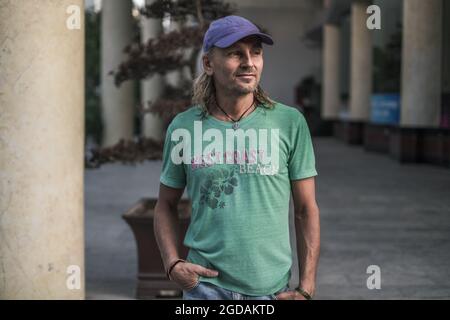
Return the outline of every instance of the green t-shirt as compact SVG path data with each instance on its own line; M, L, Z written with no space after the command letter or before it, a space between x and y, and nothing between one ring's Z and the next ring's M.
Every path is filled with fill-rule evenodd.
M187 261L220 271L219 276L214 278L200 277L200 281L209 282L223 288L251 296L268 295L282 289L288 282L291 276L292 254L289 237L289 203L291 191L290 181L316 176L314 152L307 124L302 114L296 109L277 102L272 109L261 105L240 121L239 129L233 129L231 122L222 121L210 115L202 119L200 107L195 106L177 115L168 127L163 154L163 165L160 182L169 187L186 188L192 204L191 221L183 243L190 248Z

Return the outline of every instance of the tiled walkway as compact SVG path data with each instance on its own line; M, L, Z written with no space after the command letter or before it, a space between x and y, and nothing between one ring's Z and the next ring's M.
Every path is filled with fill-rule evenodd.
M317 188L317 199L321 212L322 245L317 284L317 299L373 299L450 298L450 169L424 165L402 165L384 155L366 152L361 148L346 145L332 138L315 138L314 142L319 175L316 180ZM134 299L135 278L137 270L135 242L130 229L122 219L121 214L141 197L157 196L161 162L155 161L134 166L106 165L99 169L86 171L85 180L86 246L86 283L88 299ZM366 283L369 276L366 271L369 265L378 265L381 271L381 289L368 290ZM298 279L295 275L290 284L295 285Z

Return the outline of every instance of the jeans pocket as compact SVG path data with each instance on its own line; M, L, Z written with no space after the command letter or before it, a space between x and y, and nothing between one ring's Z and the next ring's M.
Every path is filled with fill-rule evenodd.
M199 277L200 279L199 275L197 278L197 282L196 283L193 287L189 289L185 289L184 291L186 292L190 292L197 288L200 284L200 282Z
M271 295L273 299L274 300L278 300L276 296L281 293L288 291L289 291L289 286L285 286L285 287L275 293Z

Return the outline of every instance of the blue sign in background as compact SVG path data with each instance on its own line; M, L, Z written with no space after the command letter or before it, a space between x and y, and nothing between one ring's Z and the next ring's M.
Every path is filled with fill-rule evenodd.
M376 94L372 95L371 102L371 123L388 124L398 124L400 119L400 94Z

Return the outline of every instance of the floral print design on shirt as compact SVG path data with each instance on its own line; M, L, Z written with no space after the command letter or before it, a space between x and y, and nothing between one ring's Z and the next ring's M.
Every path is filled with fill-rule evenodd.
M207 176L205 181L200 188L200 205L206 205L212 209L221 208L225 208L226 202L221 199L233 193L234 189L238 186L238 180L235 174L235 169L234 167L230 169L213 169Z

